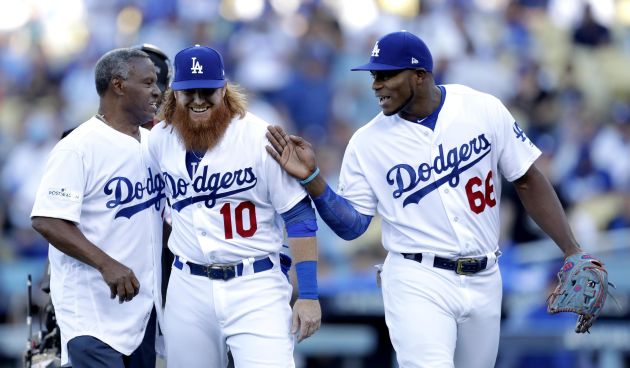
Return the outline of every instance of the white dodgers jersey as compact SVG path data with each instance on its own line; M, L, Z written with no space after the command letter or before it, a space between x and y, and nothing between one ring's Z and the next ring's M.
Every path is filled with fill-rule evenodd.
M86 238L110 256L131 269L140 283L139 294L130 301L120 304L117 298L111 300L109 287L98 270L63 253L53 246L48 249L51 266L51 295L62 337L62 365L68 362L66 343L74 337L82 335L94 336L121 353L129 355L138 347L144 336L144 332L154 304L161 319L160 271L162 242L162 227L161 212L164 206L163 184L157 166L153 165L148 152L148 130L140 128L141 142L112 128L96 118L92 118L78 127L56 145L50 155L31 215L63 219L75 223Z
M510 113L497 98L461 85L438 86L442 92L442 104L434 113L420 122L407 121L397 115L385 116L381 113L354 134L345 153L340 176L339 191L361 213L371 215L378 211L383 218L382 229L383 245L387 250L402 253L430 252L449 257L487 254L497 250L500 226L499 209L501 174L510 182L524 175L541 153L527 137Z
M242 119L233 119L219 143L205 154L201 160L191 152L187 152L180 140L175 128L162 122L154 127L151 132L150 151L154 158L159 163L172 209L172 232L169 238L169 247L174 254L198 264L224 263L239 262L246 258L256 258L280 252L284 237L283 221L279 215L289 210L307 195L305 191L294 178L290 177L264 149L268 143L265 134L268 123L249 113Z

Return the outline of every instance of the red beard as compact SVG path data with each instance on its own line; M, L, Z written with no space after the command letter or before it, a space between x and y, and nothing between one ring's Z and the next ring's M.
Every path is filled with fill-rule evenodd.
M199 152L204 152L213 148L220 141L228 127L232 119L232 115L225 105L222 105L212 112L210 118L206 121L200 122L194 121L189 117L189 109L176 106L171 123L175 128L184 147L189 151L193 150Z

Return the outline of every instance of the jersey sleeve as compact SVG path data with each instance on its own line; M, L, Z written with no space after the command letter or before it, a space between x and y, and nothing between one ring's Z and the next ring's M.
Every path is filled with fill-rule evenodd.
M82 156L76 150L62 149L54 149L49 157L44 174L37 192L33 209L31 213L31 217L39 216L44 217L50 217L64 219L76 223L80 223L81 211L85 189L85 170Z
M541 152L526 135L524 131L519 125L504 105L496 99L497 105L496 113L499 124L497 131L497 141L499 144L499 157L498 162L500 171L506 179L511 182L521 177L531 166L536 160L540 156Z
M268 191L270 198L272 204L277 213L282 214L288 211L301 201L304 197L308 195L305 190L294 177L290 176L266 151L263 144L263 161L264 171L268 185ZM264 142L270 144L265 138Z
M356 150L354 149L355 145L355 141L351 140L347 148L343 158L338 187L338 194L348 200L355 209L362 214L374 216L378 202L376 196L368 182L362 167Z

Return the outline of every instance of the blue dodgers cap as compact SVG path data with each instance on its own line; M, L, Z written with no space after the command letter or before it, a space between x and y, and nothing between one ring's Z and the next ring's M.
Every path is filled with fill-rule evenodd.
M171 85L172 90L179 90L203 88L219 88L225 86L225 76L223 60L221 56L216 50L205 46L197 45L184 49L177 53L174 59L175 76Z
M379 39L374 46L369 63L350 69L353 71L366 71L412 69L418 69L422 68L432 73L433 61L430 51L424 42L412 33L405 31L400 31L388 34Z

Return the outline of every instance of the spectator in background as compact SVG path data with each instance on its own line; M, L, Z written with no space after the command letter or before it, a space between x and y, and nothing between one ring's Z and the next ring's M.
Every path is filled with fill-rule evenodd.
M588 200L611 190L613 186L609 165L598 167L592 159L593 143L601 130L601 124L599 120L599 115L587 108L583 108L579 115L570 121L567 132L562 133L560 144L560 151L558 155L558 166L562 166L563 171L559 173L558 182L560 190L567 200L569 206L574 206L580 202Z
M595 18L590 4L585 3L583 11L583 15L581 21L573 32L573 41L575 45L594 48L610 44L611 42L611 37L609 29L605 26L597 22Z
M614 230L619 229L626 228L630 229L630 185L625 191L620 194L621 198L620 208L617 214L610 220L606 226L606 230Z
M56 141L54 137L58 135L58 129L55 109L44 105L31 111L25 120L23 132L24 140L20 141L9 154L1 173L1 190L6 199L5 206L13 240L13 246L12 253L18 257L39 258L45 258L48 250L47 242L31 228L30 214L35 198L36 191L45 169L46 159Z
M231 52L226 55L226 65L233 68L235 79L241 81L242 86L253 93L257 93L273 103L278 99L278 94L287 83L291 76L292 68L290 64L292 55L297 47L297 40L281 30L277 25L277 19L271 17L259 19L251 23L248 27L244 27L230 37L228 44Z
M605 168L610 173L613 183L613 187L615 191L626 191L630 190L628 186L630 182L630 105L624 102L617 101L612 104L610 111L611 113L612 122L603 126L602 128L594 138L592 144L592 159L595 165L600 168Z
M329 70L330 60L316 49L307 48L298 54L296 62L297 68L282 92L282 99L290 117L299 133L317 144L327 138L329 133L329 122L332 116L331 109L333 90Z
M609 191L612 187L612 181L609 173L595 166L591 158L591 147L587 144L582 144L579 148L577 160L575 164L564 178L560 182L561 191L566 194L571 204L575 204L594 197Z

